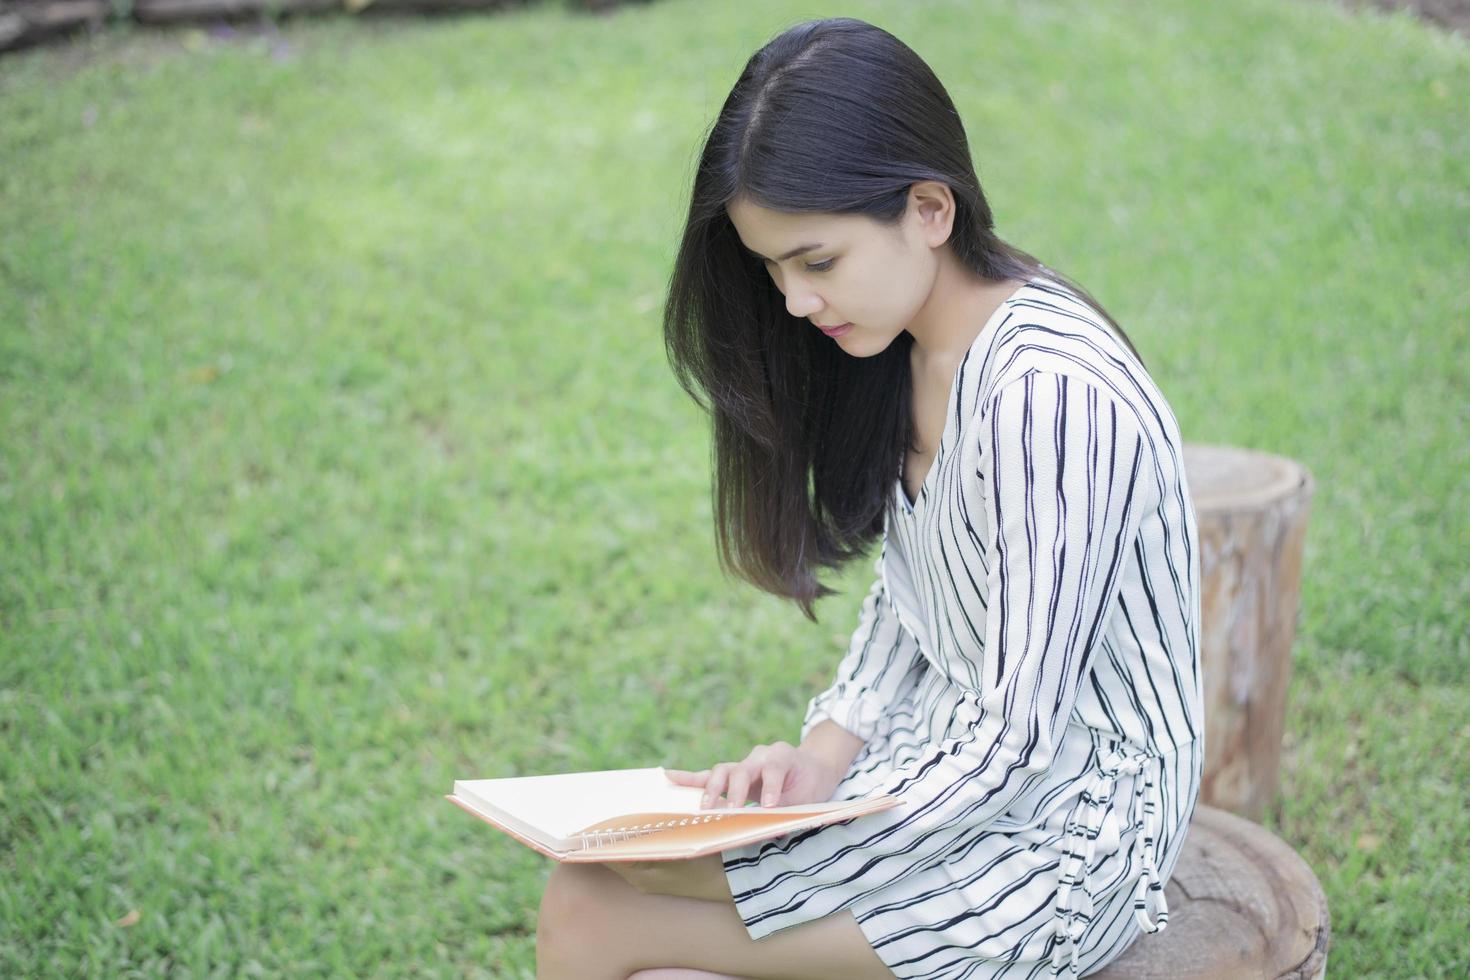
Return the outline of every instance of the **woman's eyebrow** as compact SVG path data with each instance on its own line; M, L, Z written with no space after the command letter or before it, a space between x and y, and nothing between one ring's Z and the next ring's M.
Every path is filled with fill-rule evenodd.
M823 243L813 243L800 245L780 256L776 261L783 261L824 247ZM765 258L747 246L741 245L753 255L758 258Z

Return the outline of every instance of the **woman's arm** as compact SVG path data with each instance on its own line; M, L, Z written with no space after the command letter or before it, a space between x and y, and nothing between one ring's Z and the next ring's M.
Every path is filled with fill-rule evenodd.
M994 820L1050 765L1100 642L1144 514L1155 498L1151 446L1133 408L1111 394L1076 377L1038 370L1006 384L993 396L981 421L981 467L967 491L985 511L990 528L982 553L986 586L983 643L960 648L970 680L950 727L951 734L887 778L884 791L907 798L912 819L887 845L914 847L911 860L937 860L965 834Z
M833 684L810 700L801 730L801 745L806 745L813 732L823 721L830 720L857 739L858 746L840 770L845 773L861 747L874 735L879 721L904 694L912 690L927 664L921 654L917 640L900 625L885 587L882 571L884 556L880 553L874 564L875 579L860 608L859 621L849 641L848 650L836 668ZM846 750L847 742L832 745L833 735L821 736L823 748L834 753L834 761Z
M865 744L863 740L840 726L829 718L825 718L810 729L798 748L813 754L836 773L846 774L854 760Z
M878 574L861 607L859 619L831 686L809 700L798 747L784 742L755 746L743 761L718 764L707 771L667 770L672 781L706 788L704 806L716 805L721 794L727 795L729 806L743 806L748 794L768 806L827 801L875 731L878 722L902 696L911 691L927 666L914 637L900 626L884 588L881 552L874 566Z

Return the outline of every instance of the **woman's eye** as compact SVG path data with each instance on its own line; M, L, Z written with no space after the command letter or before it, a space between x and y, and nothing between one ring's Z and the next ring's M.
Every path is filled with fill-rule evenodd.
M811 272L825 272L830 270L833 266L835 262L835 257L816 264L805 264L805 268ZM773 261L769 259L762 259L763 265L773 269L778 268L777 264Z

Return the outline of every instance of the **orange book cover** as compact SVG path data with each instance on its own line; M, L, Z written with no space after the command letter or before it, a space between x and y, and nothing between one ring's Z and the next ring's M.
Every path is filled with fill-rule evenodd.
M827 802L774 807L700 808L701 787L679 785L670 781L661 767L490 779L456 780L446 799L542 854L561 862L597 862L689 859L780 836L802 829L848 820L901 805L899 797L883 794Z

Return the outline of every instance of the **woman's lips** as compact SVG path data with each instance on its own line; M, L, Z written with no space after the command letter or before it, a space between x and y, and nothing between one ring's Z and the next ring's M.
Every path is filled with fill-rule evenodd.
M846 323L839 326L831 328L819 327L823 333L830 337L835 337L840 336L849 331L852 327L852 323Z

